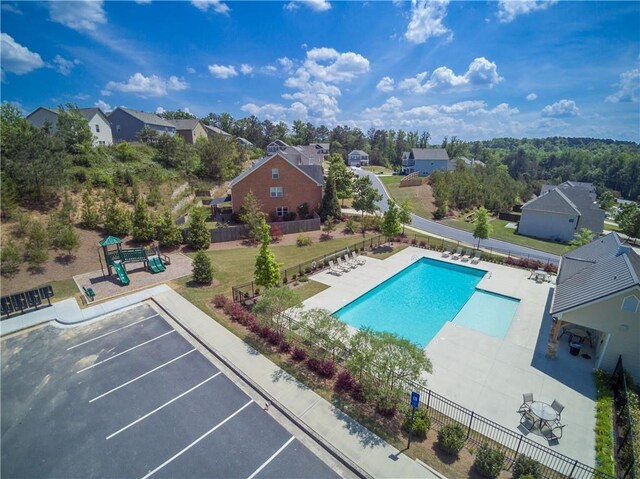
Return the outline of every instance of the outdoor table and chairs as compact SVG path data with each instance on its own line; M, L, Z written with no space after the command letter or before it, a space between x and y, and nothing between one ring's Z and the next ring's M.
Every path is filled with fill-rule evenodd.
M523 394L523 402L518 411L521 415L521 424L530 431L536 429L544 436L551 440L556 440L562 437L562 432L565 425L561 424L561 414L565 407L555 399L551 405L542 401L533 401L533 393Z
M538 283L549 281L550 275L549 273L543 270L534 270L536 271L531 271L530 278L529 276L530 280L532 278Z

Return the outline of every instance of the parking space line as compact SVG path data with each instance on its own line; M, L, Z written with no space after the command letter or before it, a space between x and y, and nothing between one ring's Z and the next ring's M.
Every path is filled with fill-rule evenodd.
M124 427L110 435L105 438L108 440L129 428L134 425L138 423L172 403L183 397L213 379L217 376L221 374L221 370L219 372L186 391L153 410Z
M156 367L128 381L123 384L112 389L88 401L91 403L116 391L156 371L172 363L193 352L197 350L194 348L189 351L179 356Z
M140 323L147 320L155 317L160 316L160 314L156 314L149 317L139 320L127 325L114 330L91 339L78 344L67 348L67 352L73 349L86 344L102 338L112 334Z
M81 369L75 373L80 373L92 368L101 364L109 361L129 352L163 337L167 335L175 332L175 330L171 330L161 335L126 350L106 359L98 362L88 367Z
M173 461L187 451L204 439L216 430L234 417L247 407L255 401L251 400L250 401L230 415L211 429L202 435L197 439L170 458L162 464L151 471L145 475L142 479L146 479L148 478Z
M263 469L274 459L296 438L293 436L266 461L248 477L248 479L252 479Z

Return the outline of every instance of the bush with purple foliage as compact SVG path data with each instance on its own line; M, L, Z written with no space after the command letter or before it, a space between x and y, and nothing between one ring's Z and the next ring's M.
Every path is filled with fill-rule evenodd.
M334 388L337 392L347 393L351 391L356 383L355 379L353 377L349 371L343 370L345 371L340 372L335 383Z
M303 361L307 358L307 354L306 350L301 348L295 347L292 352L291 354L292 358L296 361Z
M219 294L214 297L213 303L216 308L224 308L230 300L223 294Z

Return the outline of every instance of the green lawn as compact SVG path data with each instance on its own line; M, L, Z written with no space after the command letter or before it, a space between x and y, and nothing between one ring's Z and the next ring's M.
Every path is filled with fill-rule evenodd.
M416 193L418 187L414 186L404 187L400 188L400 181L405 177L400 175L395 176L383 177L379 178L385 186L391 197L398 203L408 200L413 212L417 215L428 219L432 217L432 213L434 209L432 205L428 205L417 196Z
M380 166L363 166L362 169L365 170L373 172L376 174L382 174L389 175L393 174L393 170L390 169L386 167Z
M38 288L49 284L52 286L54 292L54 296L55 297L51 298L52 302L56 302L64 300L74 296L79 293L78 287L72 278L63 280L50 282L38 286Z
M613 455L613 392L611 388L609 375L601 370L597 370L594 374L596 386L596 424L595 428L596 438L595 444L596 450L597 470L615 477L615 461Z
M609 224L605 222L604 225L604 230L609 231L621 232L621 228L617 225L611 224Z
M506 227L509 221L495 219L490 222L492 226L492 232L491 237L500 240L532 248L554 254L561 255L573 249L571 246L563 244L541 240L516 234L516 230ZM443 223L463 230L472 232L474 228L474 224L456 219L446 219Z

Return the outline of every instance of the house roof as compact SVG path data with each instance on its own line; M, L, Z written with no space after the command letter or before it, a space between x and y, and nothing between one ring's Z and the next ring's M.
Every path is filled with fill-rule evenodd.
M522 210L540 211L564 214L580 214L580 212L576 205L560 190L556 188L540 196L529 201L522 206Z
M570 181L566 181L558 185L545 184L541 188L541 195L553 189L557 188L568 189L572 189L577 188L590 191L595 191L595 186L591 183Z
M640 257L628 244L624 243L617 233L612 233L563 255L554 293L551 310L552 314L560 313L592 302L607 297L635 286L640 286Z
M317 152L320 151L314 147L316 146L310 145L298 145L300 146L290 147L283 151L288 151L292 148L294 148L307 158L307 161L301 161L304 163L317 164L321 164L325 156Z
M414 160L449 160L449 156L445 148L413 148L411 151Z
M225 136L232 136L232 135L217 127L209 125L204 124L205 129L208 130L213 133L219 134Z
M253 143L246 139L242 137L237 137L237 140L241 143L248 146L253 146Z
M459 157L458 157L456 161L465 163L466 165L471 166L477 165L484 166L486 165L482 162L483 161L473 159L469 159L463 156Z
M251 167L243 171L230 182L229 186L230 188L234 186L254 171L261 167L273 158L278 156L284 159L301 171L320 186L324 185L323 171L321 165L311 164L307 164L301 163L301 155L298 151L297 156L290 147L287 150L278 152L266 157L261 158L254 163Z
M200 121L197 119L174 119L168 121L173 124L177 130L194 130Z
M57 111L46 107L39 107L37 108L26 116L26 119L28 119L33 115L40 110L44 110L54 114L57 115L58 113Z
M270 145L275 145L279 147L285 147L285 148L289 146L287 143L279 139L277 139L268 144L267 147L272 146Z
M175 129L175 125L167 120L164 119L155 114L136 110L123 107L118 107L108 116L110 117L115 111L120 110L132 116L142 122L146 124L150 124L158 126L163 126L173 128Z
M96 107L91 108L79 108L78 110L79 112L87 122L89 121L97 114L103 117L104 120L108 122L108 118L107 117L102 110ZM32 112L26 117L27 119L40 110L44 110L54 114L57 116L59 111L50 108L44 107L39 107Z
M368 156L368 154L362 150L354 150L350 152L348 156L357 155L364 156Z

